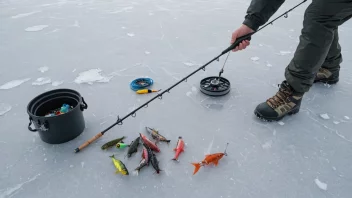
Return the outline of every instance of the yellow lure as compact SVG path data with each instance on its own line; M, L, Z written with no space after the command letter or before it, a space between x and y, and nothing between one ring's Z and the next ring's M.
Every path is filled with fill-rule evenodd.
M147 89L144 89L136 91L138 94L145 94L154 92L158 92L160 90L153 90Z
M115 173L117 174L120 173L123 175L129 175L129 173L124 163L121 161L115 158L113 154L112 156L109 157L111 157L114 164L116 168L117 169Z

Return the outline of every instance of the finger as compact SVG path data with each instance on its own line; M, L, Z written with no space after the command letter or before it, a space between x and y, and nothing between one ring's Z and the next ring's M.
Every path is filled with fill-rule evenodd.
M242 50L242 46L241 42L238 46L238 49L241 50Z

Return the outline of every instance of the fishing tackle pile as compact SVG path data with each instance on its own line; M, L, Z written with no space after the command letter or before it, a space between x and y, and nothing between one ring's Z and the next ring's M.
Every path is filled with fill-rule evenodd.
M201 70L205 71L205 68L210 64L215 61L219 61L220 57L234 49L244 40L251 40L251 36L252 36L259 31L271 24L276 20L283 16L287 18L289 12L302 4L308 0L303 0L303 1L284 13L257 30L253 32L238 38L227 48L218 55L197 69L163 91L157 94L149 100L122 118L117 117L117 121L110 126L104 130L100 132L90 139L75 149L74 152L77 153L104 135L108 131L112 128L117 125L122 125L124 120L131 116L134 117L136 116L136 112L144 107L148 107L148 104L156 99L162 99L163 94L171 92L169 91L181 83L187 81L187 79L196 73ZM136 90L143 89L150 85L139 79L137 79L131 83L131 89ZM227 90L229 89L230 85L225 82L220 86ZM213 87L214 85L218 86L219 80L211 81ZM216 79L221 79L221 73L223 72L223 68L222 68L219 75ZM137 85L137 82L141 83L141 86ZM206 85L209 83L205 82L202 84ZM207 88L204 87L204 90L207 91ZM221 94L225 94L222 91Z
M128 148L126 157L131 158L133 154L138 152L138 148L141 143L143 147L142 152L141 159L138 166L134 169L137 175L138 175L142 168L147 167L151 164L154 169L156 174L158 174L162 171L159 166L159 161L155 153L160 153L161 151L157 144L157 143L162 142L170 143L172 141L165 137L160 134L157 130L149 127L145 127L146 131L155 142L154 142L145 135L139 132L139 136L134 139L130 144L126 144L122 141L125 137L125 136L110 141L106 143L102 146L102 149L106 149L115 146L119 150L124 148ZM125 165L119 160L114 158L113 154L112 158L116 168L118 172L128 176L128 171ZM175 149L176 153L176 160L181 151L183 153L184 146L183 139L182 141L179 139Z
M71 110L73 109L73 107L67 104L63 104L60 108L53 110L49 112L44 116L46 117L50 117L60 115L67 113Z

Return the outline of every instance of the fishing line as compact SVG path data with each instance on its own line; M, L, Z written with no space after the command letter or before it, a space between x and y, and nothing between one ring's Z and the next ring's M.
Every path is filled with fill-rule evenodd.
M219 60L220 57L229 52L236 47L243 41L246 40L250 40L252 35L266 27L270 24L271 24L275 21L283 16L286 18L288 17L288 13L308 0L303 0L302 2L287 11L273 20L269 22L261 28L256 31L243 36L236 39L236 41L232 44L220 54L208 62L180 80L163 91L164 92L159 93L136 109L131 112L122 118L121 119L118 115L116 122L101 132L100 132L90 139L74 150L76 154L77 153L98 139L102 136L108 131L112 128L117 125L122 125L124 120L130 116L135 117L137 111L144 107L148 107L148 104L158 98L158 99L162 99L162 95L166 93L166 92L170 93L171 88L172 89L182 82L186 81L188 78L196 73L201 70L205 71L206 66L215 61L215 60Z

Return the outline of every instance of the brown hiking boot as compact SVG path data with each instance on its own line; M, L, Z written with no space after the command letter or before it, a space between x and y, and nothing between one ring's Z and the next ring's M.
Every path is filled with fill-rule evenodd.
M269 121L277 121L281 119L285 116L287 115L291 115L299 112L299 107L300 109L301 102L303 95L303 93L299 93L294 90L287 82L288 81L283 81L281 85L279 85L279 91L272 97L268 99L267 100L267 101L262 103L257 106L254 112L257 117L264 120Z
M332 72L325 68L320 68L315 77L314 83L319 82L321 82L329 84L334 84L338 82L339 80L338 72L337 74L332 73Z

